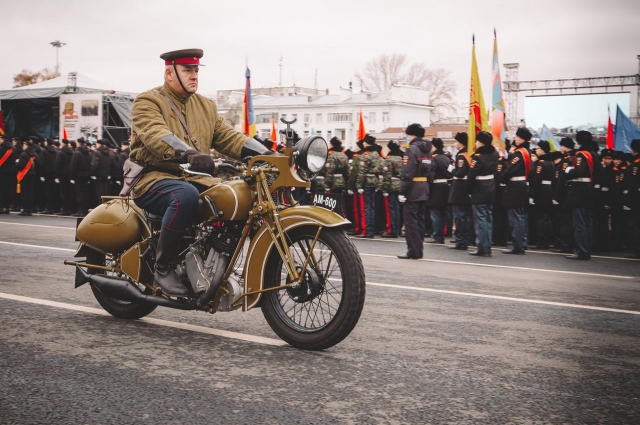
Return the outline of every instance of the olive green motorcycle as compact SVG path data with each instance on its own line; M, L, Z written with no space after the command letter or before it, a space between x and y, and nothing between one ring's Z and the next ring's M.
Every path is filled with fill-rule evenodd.
M97 301L111 315L124 319L137 319L152 313L158 306L215 313L261 307L264 317L277 335L292 346L309 350L322 350L335 345L349 335L358 322L365 301L365 274L359 253L342 228L348 221L334 211L314 205L300 206L291 195L291 188L309 188L311 179L326 165L327 143L319 136L305 137L294 145L288 121L287 145L282 156L256 156L237 167L225 163L219 166L237 171L241 178L216 184L201 193L198 211L183 243L178 271L189 290L189 296L178 298L168 296L153 284L155 252L162 219L141 209L129 198L103 197L101 205L91 211L77 224L76 237L80 243L74 259L65 263L76 267L75 288L88 282ZM184 172L189 174L188 165L182 165Z

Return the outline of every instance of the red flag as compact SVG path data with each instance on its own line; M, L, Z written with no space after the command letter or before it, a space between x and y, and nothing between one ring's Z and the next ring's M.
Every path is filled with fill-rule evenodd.
M274 120L272 117L272 127L271 131L270 138L273 142L277 143L278 139L277 137L277 133Z
M1 102L0 104L0 135L4 135L5 133L5 127L2 110L1 107Z
M358 141L364 139L367 133L366 132L363 119L362 110L360 110L359 123L358 131L357 136Z
M65 126L63 126L63 139L67 139L68 141L68 134Z
M609 149L614 149L614 138L612 122L611 122L609 106L608 107L608 115L609 113L607 131L606 143L606 147Z

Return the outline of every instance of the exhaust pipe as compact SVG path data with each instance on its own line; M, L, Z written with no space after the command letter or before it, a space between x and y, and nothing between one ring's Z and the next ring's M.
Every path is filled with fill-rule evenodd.
M137 302L151 304L184 310L194 310L197 302L193 301L184 302L153 295L144 294L137 285L133 284L129 279L97 274L89 274L80 267L76 265L76 287L88 282L98 289L101 293L110 298L130 302Z

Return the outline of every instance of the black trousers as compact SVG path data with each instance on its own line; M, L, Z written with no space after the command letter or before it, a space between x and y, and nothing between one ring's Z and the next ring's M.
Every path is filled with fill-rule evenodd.
M80 213L86 214L88 210L89 206L89 177L76 177L74 187L75 187L76 203L77 212Z
M35 185L37 178L35 175L30 176L26 175L20 183L21 198L22 202L23 212L33 212L36 206L34 205L35 199Z
M56 212L59 208L60 200L59 185L55 183L55 179L54 174L48 174L44 176L45 178L44 186L45 192L45 197L46 201L45 208L46 209L52 212Z
M75 194L74 192L75 188L71 185L69 179L69 175L59 177L60 184L58 184L59 188L60 196L61 211L70 212L75 212Z
M102 202L101 197L110 195L109 190L109 179L106 177L101 177L97 176L95 180L93 180L93 185L95 193L96 200L100 203Z
M9 209L11 203L12 195L16 189L16 182L15 173L0 173L0 209Z
M405 235L408 249L407 250L407 256L415 258L423 258L423 240L425 229L426 201L406 201L404 204Z

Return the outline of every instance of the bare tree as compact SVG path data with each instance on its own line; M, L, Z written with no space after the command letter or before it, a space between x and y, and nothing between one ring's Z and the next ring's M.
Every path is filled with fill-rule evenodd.
M29 70L24 69L13 77L14 83L14 88L21 87L48 80L58 77L61 73L45 68L38 72L33 72Z
M234 127L241 122L241 115L243 104L241 103L237 103L231 106L223 116L228 124Z
M407 60L405 55L399 54L388 55L384 54L366 63L363 73L357 72L354 77L363 90L387 92L394 84L404 84L422 88L428 91L431 105L435 108L432 114L433 122L447 116L456 113L459 107L454 100L457 85L450 78L450 72L441 68L437 69L429 69L422 63L411 64L405 72Z

